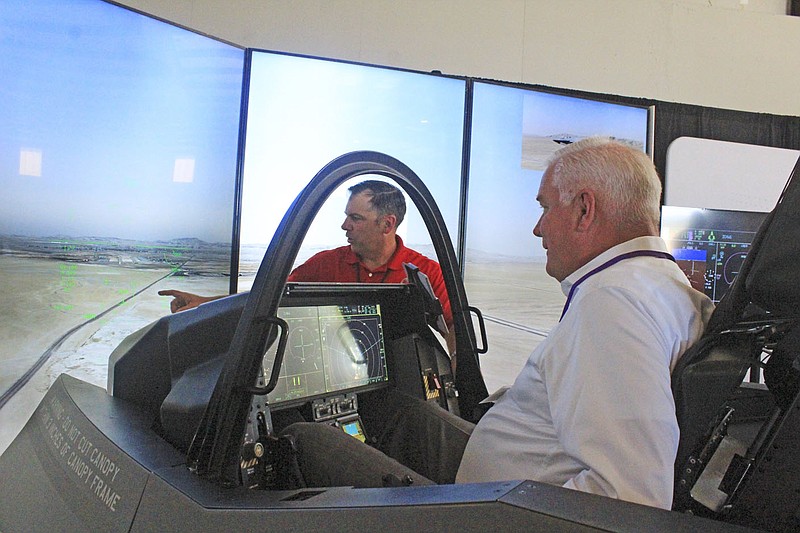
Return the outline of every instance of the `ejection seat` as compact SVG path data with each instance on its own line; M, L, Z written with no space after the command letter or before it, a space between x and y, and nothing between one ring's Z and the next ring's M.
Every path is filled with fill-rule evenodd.
M674 510L692 513L742 525L776 531L800 531L800 369L800 162L799 158L778 202L759 229L740 271L729 291L720 301L703 337L681 358L671 377L681 435L675 469Z

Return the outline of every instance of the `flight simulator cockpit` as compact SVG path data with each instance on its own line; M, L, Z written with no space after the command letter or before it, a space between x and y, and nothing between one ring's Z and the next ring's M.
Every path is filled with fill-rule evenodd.
M430 297L423 288L410 284L362 284L288 283L285 288L277 316L286 327L283 344L277 334L268 343L252 392L252 400L245 430L240 474L245 486L265 488L287 487L291 480L279 479L271 473L281 470L274 462L292 460L277 455L275 436L287 425L297 421L331 424L363 442L380 431L384 421L368 415L383 391L392 387L424 401L436 402L446 409L457 410L455 386L449 358L427 323L437 318L426 314L425 299ZM240 316L247 294L227 298L159 321L131 346L124 344L112 354L108 385L114 396L152 409L162 436L179 449L188 450L210 398L209 388L219 375L219 349L232 340L230 327ZM189 338L195 340L190 352L171 352ZM160 374L165 378L159 386L152 378ZM157 359L146 355L160 353ZM213 341L202 341L207 334Z

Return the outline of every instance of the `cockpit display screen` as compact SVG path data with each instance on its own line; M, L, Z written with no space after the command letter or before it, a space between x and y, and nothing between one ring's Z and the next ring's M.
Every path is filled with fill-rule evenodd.
M733 282L750 248L751 243L760 225L766 217L766 213L662 206L661 234L678 264L686 274L694 288L708 295L715 303L719 301Z
M287 345L276 388L267 396L270 404L304 399L329 393L375 385L388 381L388 377L380 304L335 305L280 307L277 314L289 325ZM264 381L268 381L272 371L277 343L273 343L263 360Z

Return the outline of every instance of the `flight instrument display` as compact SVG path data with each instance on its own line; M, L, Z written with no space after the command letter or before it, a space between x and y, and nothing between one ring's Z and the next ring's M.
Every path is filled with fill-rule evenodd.
M731 285L738 274L750 248L753 239L766 213L663 206L662 211L661 235L678 264L687 276L693 287L709 296L715 303L719 301Z
M287 345L276 388L267 396L270 404L304 399L328 393L379 384L388 381L383 328L379 304L360 304L356 305L335 305L280 307L277 314L289 325ZM263 362L264 382L268 381L272 371L276 347L275 342L265 356Z

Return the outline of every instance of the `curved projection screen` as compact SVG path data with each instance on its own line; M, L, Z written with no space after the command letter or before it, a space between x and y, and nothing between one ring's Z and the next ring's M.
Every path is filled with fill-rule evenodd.
M243 180L241 231L240 284L248 287L275 230L294 198L323 166L340 155L357 150L372 150L386 153L405 163L426 183L441 210L452 239L457 240L465 92L465 81L440 76L259 51L253 51L251 63ZM331 197L311 228L298 258L298 263L321 249L346 245L341 227L347 197L346 190L342 189ZM430 238L419 215L410 206L409 214L398 230L406 245L431 255Z
M0 396L26 370L55 350L89 354L80 369L105 377L107 356L125 335L169 311L168 299L155 295L158 289L175 288L201 294L224 294L239 281L246 289L285 210L311 178L332 159L355 150L377 150L399 159L419 175L433 194L454 242L458 242L465 120L471 118L471 134L465 269L467 288L490 320L512 328L493 335L509 345L520 331L526 336L519 353L530 353L529 333L536 335L550 328L563 300L557 285L544 274L544 253L530 232L540 212L534 199L547 156L561 145L592 134L612 135L645 150L647 143L649 110L476 81L471 112L465 115L466 79L256 50L244 50L99 0L6 0L0 4L0 61L4 67L0 90L0 179L6 200L0 203L0 262L3 270L0 333ZM344 245L343 213L350 183L334 193L314 222L297 259L301 262L318 250ZM407 245L433 257L430 236L413 206L398 231ZM246 67L249 79L240 212L235 209L242 85ZM239 246L239 265L231 264L232 246ZM239 242L232 242L233 223L237 221ZM491 361L482 366L491 383ZM237 268L241 277L227 278Z
M0 94L0 181L4 199L0 204L0 252L2 299L0 303L0 395L39 358L63 345L62 350L89 350L100 347L106 354L96 371L104 376L107 355L126 333L170 311L167 298L155 296L156 290L191 279L209 279L214 292L226 292L229 272L244 50L98 0L3 0L0 6L0 62L3 66ZM156 286L152 284L173 274L182 274Z

